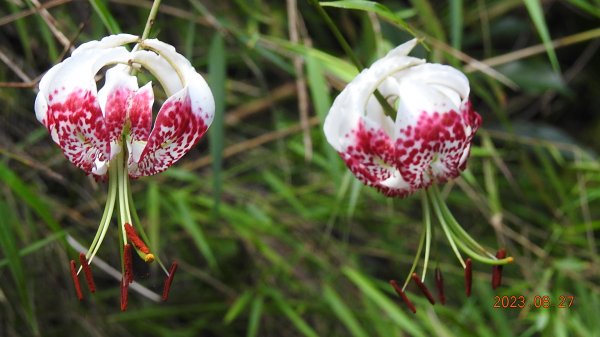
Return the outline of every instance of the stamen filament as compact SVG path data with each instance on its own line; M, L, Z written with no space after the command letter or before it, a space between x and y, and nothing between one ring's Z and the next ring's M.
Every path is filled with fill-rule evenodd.
M427 190L427 194L429 198L433 205L434 211L447 238L450 244L452 249L464 269L465 267L465 263L458 249L453 236L449 229L444 217L443 216L440 208L439 201L435 196L435 195L431 188Z
M87 281L88 287L91 293L94 293L96 290L95 284L93 278L92 272L85 255L84 253L80 253L79 257L86 281Z
M123 312L127 310L128 302L128 292L129 282L123 278L122 278L120 283L121 283L121 309Z
M88 263L91 264L104 239L110 224L111 217L112 217L117 196L117 186L118 182L117 165L110 165L108 174L109 184L107 200L105 208L98 230L86 256Z
M131 222L127 213L126 212L126 206L124 205L128 203L128 200L126 198L125 189L123 185L125 184L125 178L123 175L123 170L121 169L124 165L124 153L126 148L123 147L122 151L117 154L117 169L116 169L118 181L118 188L119 210L119 221L122 233L123 244L127 244L127 238L124 226L124 223L128 223Z
M484 254L488 255L489 257L494 258L494 255L489 252L467 233L458 222L449 209L446 204L443 200L440 194L439 190L437 186L433 186L432 189L433 195L437 200L441 210L442 214L447 221L449 228L455 232L455 237L459 239L459 241L465 241L473 247L472 250L477 250Z
M405 293L399 286L395 280L390 280L389 282L392 286L396 292L402 299L408 307L413 313L416 313L416 309L412 302L410 301Z
M83 296L82 292L76 269L75 261L71 259L70 264L70 269L76 293L77 296L79 301L83 300Z
M158 255L152 255L153 259L158 263L160 267L166 275L170 274L160 259ZM141 237L143 241L148 242L150 242L149 238L145 232L143 226L139 226L138 228L139 232L139 236ZM136 222L134 223L139 223L141 222L138 215L136 209L134 208L136 207L132 208L132 214L133 218ZM128 198L130 203L133 204L133 197L131 192L131 188L128 188ZM144 256L142 256L142 259L146 260ZM130 182L128 179L127 183L129 184Z
M430 254L430 250L432 233L431 218L429 203L426 196L425 192L422 192L422 202L423 214L425 225L426 231L425 253L423 267L422 276L421 281L424 282L427 270L428 263Z
M413 260L410 270L406 279L403 285L402 290L405 290L409 283L411 278L412 273L414 272L418 263L419 259L421 255L422 249L425 242L426 233L426 229L422 231L419 241L419 245L414 259Z
M417 273L413 273L412 276L413 281L414 281L433 306L435 304L435 300L426 285L422 282Z

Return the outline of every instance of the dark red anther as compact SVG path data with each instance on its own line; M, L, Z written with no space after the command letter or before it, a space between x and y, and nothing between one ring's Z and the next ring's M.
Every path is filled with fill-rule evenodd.
M472 262L470 258L465 259L465 276L466 296L470 298L471 293L472 283Z
M70 262L70 269L76 293L77 296L79 301L83 300L83 295L82 293L80 284L77 273L75 262L76 261L72 260Z
M80 253L79 257L82 267L83 272L88 285L88 287L91 293L93 293L96 291L96 287L94 281L91 269L89 265L86 257L84 253Z
M389 282L392 286L398 295L402 298L405 303L413 313L416 313L416 309L412 302L409 300L405 293L399 286L395 280L390 280Z
M435 272L435 281L438 292L438 296L440 301L442 305L445 305L446 298L445 297L444 290L443 277L440 269L436 267Z
M131 224L125 222L124 226L127 238L130 240L137 249L146 254L150 254L150 250L139 236Z
M120 297L121 303L120 302L121 307L121 311L123 311L123 312L127 310L128 302L128 292L129 282L124 278L122 278L120 283L121 291L121 299Z
M176 271L178 266L177 262L173 262L169 270L169 274L167 278L165 279L162 296L162 301L167 301L169 294L170 288Z
M425 284L422 282L417 273L413 273L412 276L413 281L414 281L433 306L435 304L435 300L431 293Z
M501 285L502 273L503 266L501 265L496 265L492 267L492 288L495 289ZM498 250L496 254L496 258L500 259L504 259L506 256L506 249L502 248Z
M133 282L133 273L132 252L132 248L130 244L125 244L124 247L124 251L123 255L124 261L124 278L125 280L128 284Z

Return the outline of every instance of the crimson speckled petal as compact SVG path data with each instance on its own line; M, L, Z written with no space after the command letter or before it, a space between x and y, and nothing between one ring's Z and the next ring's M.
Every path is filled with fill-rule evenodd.
M126 49L119 47L93 51L89 50L77 53L78 57L70 57L50 70L42 79L40 83L40 91L35 102L36 116L48 129L53 139L61 148L66 157L74 164L88 173L103 175L106 171L106 162L110 155L110 143L102 111L97 96L97 89L94 77L95 73L107 63L118 62L126 62L128 53Z
M136 35L119 34L106 37L101 40L84 43L75 50L70 57L50 69L40 82L40 92L36 98L35 107L37 119L48 128L53 140L60 146L68 159L88 173L103 176L108 170L109 162L118 154L126 150L127 168L131 177L155 174L164 170L178 160L197 143L211 123L215 112L214 98L207 83L188 61L170 45L155 39L140 40ZM158 114L154 129L152 130L152 106L155 99L151 82L139 89L136 74L142 71L149 71L158 80L168 97ZM103 67L107 68L102 89L97 92L96 75ZM135 42L139 44L131 51L122 46Z
M131 166L134 162L138 162L141 154L145 147L151 131L152 123L152 107L154 100L154 95L152 89L151 83L148 83L141 88L131 97L128 108L128 112L130 124L130 133L127 142L129 153L129 158L128 165Z
M197 143L207 130L208 126L203 118L201 113L194 113L192 106L188 88L184 88L180 92L173 95L164 103L159 112L153 129L138 162L130 166L129 172L131 177L136 177L156 174L165 170L184 155Z
M338 152L354 175L368 186L373 186L386 195L403 197L437 182L444 182L458 176L465 167L472 139L481 122L479 115L473 110L468 100L469 86L467 78L459 71L449 66L432 64L407 56L416 43L414 39L391 51L351 81L335 100L325 121L324 129L327 140ZM372 93L377 89L389 103L397 109L395 120L386 114Z

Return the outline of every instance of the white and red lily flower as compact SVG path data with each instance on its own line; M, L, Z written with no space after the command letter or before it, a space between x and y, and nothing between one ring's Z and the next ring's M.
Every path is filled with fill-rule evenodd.
M91 291L95 291L90 265L100 246L110 223L117 199L119 207L119 226L121 230L122 252L121 309L126 310L128 284L133 282L133 273L131 269L132 249L147 262L157 260L167 275L162 299L168 298L168 292L176 267L176 263L168 270L143 242L143 229L133 223L130 211L131 191L129 187L129 178L151 175L164 171L192 148L206 132L214 117L215 105L212 93L206 82L190 63L170 45L155 39L140 40L136 35L120 34L82 44L67 59L51 68L41 80L35 103L36 118L48 129L54 142L58 144L67 158L74 164L86 172L100 178L109 178L108 198L98 231L88 252L80 254L81 268L76 272L75 262L71 260L71 270L78 296L82 298L78 278L79 271L83 270ZM154 94L151 81L139 88L136 74L146 70L159 82L168 97L159 110L152 128L152 109L154 102ZM98 91L96 76L102 69L106 69L102 88ZM131 51L125 48L129 44L136 44ZM141 238L134 227L141 231Z
M85 43L76 49L70 57L50 69L41 80L35 106L37 119L46 126L55 142L59 145L68 159L86 172L102 176L106 173L111 160L122 150L123 138L129 150L128 171L131 177L145 176L162 172L188 152L200 139L211 123L214 115L214 99L206 82L183 56L177 53L173 47L163 42L153 39L144 40L136 50L128 51L123 45L138 42L139 38L133 35L121 34ZM152 109L154 98L151 82L139 88L136 76L131 74L140 66L154 75L169 96L160 109L152 130ZM107 70L103 87L98 92L95 77L102 67L113 66Z
M473 109L469 99L469 82L465 75L458 70L449 66L428 63L424 60L408 56L409 52L415 47L417 40L411 40L399 46L364 70L350 82L335 100L324 122L324 130L327 140L340 155L353 174L366 185L374 187L387 196L405 197L423 188L424 230L415 259L403 287L399 286L394 279L389 282L412 311L417 311L404 292L409 282L413 280L430 302L435 304L435 300L424 283L429 257L432 232L430 212L432 208L455 254L465 270L466 290L469 297L471 286L471 258L463 259L458 249L476 260L494 266L493 288L500 284L500 266L513 261L502 249L494 256L471 238L455 219L442 198L436 184L458 177L465 168L473 137L481 123L481 117ZM441 272L436 269L436 285L441 303L445 302ZM395 117L389 116L375 94L377 90L387 102ZM421 277L413 271L419 262L422 247L425 251Z
M328 141L341 156L349 168L363 183L376 188L388 196L406 196L435 182L443 182L458 176L465 167L472 139L481 123L481 117L473 110L468 98L470 89L467 77L456 69L445 65L425 63L425 60L407 56L417 43L415 39L394 49L351 81L335 100L324 123L324 131ZM373 94L377 89L397 112L395 120L386 114Z

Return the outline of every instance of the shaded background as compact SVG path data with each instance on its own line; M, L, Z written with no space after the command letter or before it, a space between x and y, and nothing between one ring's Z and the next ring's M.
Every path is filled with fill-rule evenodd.
M94 266L99 292L78 303L73 290L67 262L79 253L66 242L69 236L88 246L100 219L107 189L70 164L34 117L35 88L41 74L68 55L70 47L120 31L141 35L151 1L3 0L0 7L0 336L411 336L599 336L600 280L598 249L600 180L598 159L600 124L599 0L538 1L381 1L384 6L347 0L325 8L360 60L367 65L410 37L402 23L424 38L429 51L420 46L412 54L465 70L471 81L471 99L485 122L476 136L468 171L442 189L451 209L469 233L492 250L505 246L516 262L506 267L503 287L491 290L489 266L474 264L474 296L465 298L462 271L440 231L436 232L431 268L438 267L444 272L448 304L431 306L412 285L407 292L417 307L416 316L409 312L386 282L390 279L404 280L415 254L422 225L419 195L393 201L356 182L324 139L320 125L334 97L356 72L319 14L307 1L222 0L218 2L195 0L164 1L151 35L177 47L209 81L217 102L218 115L208 135L178 163L162 174L133 181L135 206L155 251L166 261L177 260L181 264L167 303L155 303L132 291L127 312L119 312L119 282ZM138 280L153 291L161 292L164 275L154 266L135 265ZM98 256L113 266L119 265L116 225L110 232ZM523 309L493 308L495 295L525 295L529 307ZM537 296L547 296L554 306L567 294L576 300L570 308L530 308ZM482 73L475 60L492 67ZM431 269L426 284L434 286Z

